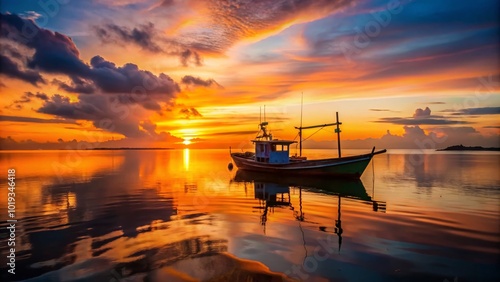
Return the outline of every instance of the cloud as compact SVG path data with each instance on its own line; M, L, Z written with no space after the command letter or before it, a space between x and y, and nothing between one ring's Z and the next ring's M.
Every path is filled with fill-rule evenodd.
M91 65L90 74L87 78L103 91L107 93L123 93L154 94L166 95L172 97L180 91L178 84L170 77L163 73L157 76L148 71L140 70L137 65L129 63L126 64L121 67L116 67L114 63L107 61L100 56L96 56L91 59L90 63Z
M165 52L154 40L157 32L154 27L154 24L152 23L141 25L132 29L123 26L119 26L115 24L111 23L107 23L107 24L96 26L94 28L97 35L101 40L103 42L108 43L112 42L129 43L135 44L145 50L152 52Z
M35 98L41 100L46 101L50 98L44 93L39 92L35 93L29 92L25 92L18 100L14 100L13 103L8 106L4 107L6 108L10 108L21 109L24 107L22 105L26 103L32 102L33 98Z
M23 13L18 14L20 15L19 16L25 19L32 20L36 20L42 17L43 16L35 11L27 11Z
M102 24L94 27L94 31L101 42L106 44L113 43L120 45L133 44L147 51L155 53L162 53L166 55L177 56L183 66L187 66L192 63L196 66L203 66L202 59L199 53L184 44L163 35L161 31L156 29L153 23L149 22L149 23L132 28L121 26L111 23Z
M500 129L500 126L483 126L483 128L494 129Z
M330 69L332 65L339 71L334 73L357 71L358 75L351 79L341 80L341 84L365 91L391 88L397 89L402 88L405 92L432 93L444 90L475 90L479 85L478 76L486 74L498 75L498 60L493 58L498 58L498 14L499 2L485 2L475 5L463 2L450 6L448 2L401 1L402 13L389 15L389 23L379 24L373 14L387 13L387 1L357 1L356 9L348 9L334 16L307 24L299 38L309 49L308 54L301 50L301 61L296 63L293 72L302 73L307 66L316 65L317 74L322 67L324 73L331 73ZM462 21L456 21L456 14L467 15ZM372 27L372 32L365 31Z
M190 50L191 49L186 49L180 53L180 57L181 63L183 66L188 66L190 62L194 63L197 66L201 66L203 65L202 60L198 52Z
M480 108L468 108L462 109L457 112L453 113L453 115L493 115L500 114L500 107L482 107Z
M75 121L59 119L45 119L28 117L18 116L10 116L0 115L0 122L6 122L4 121L13 122L18 122L39 123L46 123L65 124L76 124L76 122Z
M398 111L387 109L371 108L373 109L369 109L370 111L379 112L400 112Z
M53 79L52 84L57 85L58 85L59 89L63 90L70 93L78 93L91 94L96 92L97 90L96 86L92 83L78 77L73 76L72 78L71 76L71 81L68 83L62 81L57 79Z
M112 95L98 94L90 95L82 94L78 95L78 101L72 103L69 98L58 94L52 96L49 100L44 102L42 106L36 111L39 113L48 114L67 119L91 121L95 127L109 132L113 132L121 134L128 138L144 138L156 141L166 140L169 135L165 132L157 133L151 130L152 126L150 122L143 117L149 116L148 112L152 110L161 110L161 108L156 108L157 102L150 100L143 101L133 100L129 99L134 98L127 95Z
M255 135L257 132L254 130L247 130L243 131L235 131L219 132L207 134L204 135L204 137L208 137L223 136L227 136L225 135L232 136L238 136L251 135Z
M374 122L381 123L388 123L402 125L439 125L462 124L470 124L471 122L464 121L460 120L453 120L441 118L430 118L416 119L412 118L392 117L388 117L386 118L382 118Z
M148 140L140 140L127 138L103 141L94 140L80 141L74 139L66 141L58 137L56 142L37 142L30 139L26 140L14 140L11 136L5 137L7 138L0 137L0 147L4 150L31 150L35 149L54 150L75 150L99 148L131 148L138 147L142 148L151 146ZM162 140L171 144L179 143L183 141L183 139L171 135L167 133L162 133L158 136L161 136Z
M77 93L76 100L71 100L64 95L56 94L49 97L42 93L26 93L12 104L17 108L22 108L22 104L31 102L35 98L44 102L35 111L39 113L55 116L64 120L83 120L91 122L94 127L102 130L121 134L127 138L141 139L155 141L175 140L176 137L167 132L157 132L155 124L149 121L153 111L160 116L166 108L175 106L175 99L180 91L180 85L163 72L157 75L147 70L141 70L136 64L126 63L120 66L97 55L87 63L82 60L78 49L70 37L39 27L30 19L24 19L15 14L6 13L1 16L2 36L8 44L28 48L27 57L20 59L33 74L45 73L58 74L68 77L68 82L58 77L52 80L52 84L67 92ZM121 39L133 40L134 44L149 45L152 39L146 33L153 30L153 25L147 25L139 29L124 30L117 26L113 27L114 31L120 33ZM195 108L188 108L184 113L187 117L202 116ZM197 54L184 55L186 60L201 60ZM14 58L18 55L11 49L7 55ZM160 47L153 44L148 47L152 52ZM23 36L27 28L31 31L30 36ZM206 83L216 83L208 79ZM59 118L50 122L60 122ZM11 61L9 57L4 56L7 60Z
M6 56L19 60L23 60L24 58L24 56L20 53L18 49L10 44L0 44L0 52Z
M308 21L328 15L335 11L352 3L354 1L344 0L290 0L274 1L270 0L257 2L250 0L245 0L234 2L223 0L211 0L205 2L207 14L207 20L206 24L209 29L203 29L199 31L191 31L181 32L181 36L195 48L198 50L205 50L209 52L222 53L235 43L242 39L256 36L260 34L284 28L287 24Z
M37 98L41 100L47 101L49 99L47 95L47 94L39 92L35 93L29 92L25 92L24 96L28 98Z
M0 16L0 23L2 27L1 32L1 36L23 45L34 50L34 54L29 60L27 66L32 69L37 69L49 73L59 73L69 75L85 75L88 70L88 66L79 59L79 52L72 39L65 35L42 28L38 27L33 20L28 19L24 19L14 14L7 13Z
M160 94L172 97L180 90L178 85L168 76L162 73L157 76L148 71L139 69L137 65L129 63L125 64L121 67L117 67L114 63L107 61L100 56L94 56L90 61L90 65L83 62L79 57L79 52L72 39L65 35L38 27L32 20L23 19L16 15L7 13L1 15L2 37L17 39L17 44L22 44L34 50L34 54L29 60L27 66L32 69L36 69L44 72L68 75L71 79L71 84L59 83L60 88L73 92L90 93L94 87L106 93L122 93L143 92L147 95L154 94ZM7 57L2 57L2 66L6 63L11 74L15 73L19 77L33 82L42 81L35 73L20 73L17 67L10 62ZM32 36L24 36L27 28L32 32Z
M188 119L192 117L202 117L202 116L195 108L191 107L192 108L184 108L180 109L179 113L183 115L185 119Z
M175 46L182 46L191 52L198 52L204 54L222 54L240 40L247 38L254 38L264 34L281 30L294 23L306 22L321 18L349 5L355 0L282 0L278 1L266 0L256 2L252 0L229 1L225 0L209 0L205 1L191 0L181 1L163 0L151 5L147 12L156 17L169 20L168 35L157 36L156 40L161 44L166 43ZM184 24L189 21L189 25Z
M433 129L433 131L445 133L447 135L455 135L459 136L462 135L475 134L479 134L479 133L475 128L466 126L463 126L459 127L438 127Z
M416 109L413 115L414 119L415 118L429 117L431 114L431 109L430 111L429 107L427 107L423 110L420 108Z
M447 125L464 124L468 124L473 123L468 121L460 120L456 120L448 118L441 116L431 115L431 110L428 106L425 109L417 108L411 118L403 117L387 117L381 118L374 122L381 123L388 123L400 125Z
M8 57L0 54L0 74L5 75L5 76L22 80L36 86L40 83L45 83L45 81L39 73L35 71L29 70L21 70L19 66L13 61Z
M500 142L500 135L496 134L495 135L483 136L474 128L465 126L459 127L439 127L432 130L424 130L417 125L413 126L403 126L404 133L400 135L393 134L389 131L379 138L371 138L352 140L342 140L342 148L349 148L366 149L371 147L393 149L437 149L459 144L463 144L467 146L499 147ZM334 148L336 143L332 141L311 141L304 142L305 148Z
M196 77L189 75L185 75L181 80L182 83L188 85L202 86L204 87L217 86L221 87L215 80L211 79L204 80L198 77Z

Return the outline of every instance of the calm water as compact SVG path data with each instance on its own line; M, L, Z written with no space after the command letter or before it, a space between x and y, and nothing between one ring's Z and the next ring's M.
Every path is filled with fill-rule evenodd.
M80 156L67 151L0 152L1 192L0 199L2 232L0 241L2 281L30 279L37 281L250 281L280 281L284 280L329 281L500 281L500 175L500 153L444 153L396 150L375 157L359 182L312 179L286 179L227 170L230 159L227 150L186 150L165 151L89 151ZM16 275L8 275L6 266L7 244L6 234L7 188L7 168L16 168ZM336 152L311 150L308 156L323 157ZM346 155L361 151L346 151Z

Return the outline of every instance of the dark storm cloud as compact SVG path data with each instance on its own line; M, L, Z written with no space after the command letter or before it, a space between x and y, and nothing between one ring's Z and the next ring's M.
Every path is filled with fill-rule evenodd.
M0 19L1 29L1 37L9 39L33 49L35 52L28 62L28 67L32 69L37 69L49 73L59 73L71 75L78 75L85 74L88 70L88 66L79 59L79 52L71 38L63 34L38 27L32 19L24 19L14 14L7 13L1 15Z
M58 85L59 89L72 93L78 93L91 94L96 92L97 90L93 83L83 79L81 79L77 77L71 77L71 82L67 83L57 79L53 79L52 84L57 85Z
M29 70L22 70L17 63L13 61L8 57L0 54L0 74L4 75L8 77L19 79L32 84L36 86L40 83L45 83L45 81L39 73L35 71Z
M220 86L215 80L211 79L204 80L198 77L196 77L189 75L185 75L181 80L182 83L187 85L191 85L207 87L214 86Z
M148 71L139 69L137 65L129 63L119 67L99 56L94 56L91 60L89 65L85 64L79 57L79 51L71 38L59 33L40 28L31 20L23 19L16 15L8 14L2 14L1 20L2 28L2 37L9 38L34 50L34 55L28 60L28 67L50 73L57 73L67 75L72 79L71 84L65 83L58 83L61 88L71 92L91 93L93 87L98 88L107 93L133 93L144 92L148 95L155 94L167 95L172 97L180 90L178 85L169 77L163 73L157 76ZM21 78L35 82L44 81L34 73L22 73L5 55L2 59L2 65L6 65L5 70L2 66L2 72L16 75ZM31 31L30 36L26 36L26 29Z
M158 76L155 75L148 71L139 69L137 65L128 63L121 67L116 67L114 63L110 62L99 56L94 56L90 62L92 67L90 79L102 90L107 93L122 93L139 92L143 91L149 94L162 94L172 96L181 90L180 89L177 83L173 81L170 77L162 73Z

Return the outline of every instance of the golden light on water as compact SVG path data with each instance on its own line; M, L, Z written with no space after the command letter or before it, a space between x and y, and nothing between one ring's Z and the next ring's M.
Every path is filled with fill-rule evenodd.
M187 148L186 147L183 151L183 160L184 168L187 172L189 170L190 154L190 150Z

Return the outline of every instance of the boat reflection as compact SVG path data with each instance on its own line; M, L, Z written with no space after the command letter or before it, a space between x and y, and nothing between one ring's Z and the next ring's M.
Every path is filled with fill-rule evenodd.
M283 208L290 208L293 212L293 216L299 223L306 221L302 203L303 197L303 190L310 192L331 195L333 199L337 199L337 217L335 220L333 230L328 230L327 226L318 226L319 230L323 232L329 232L338 235L338 244L339 252L341 247L343 230L341 216L341 208L342 198L347 198L364 203L371 206L373 211L386 213L386 202L382 201L376 201L369 196L362 182L358 179L337 179L294 177L279 177L269 174L247 171L238 169L232 181L246 184L253 183L255 198L259 200L259 206L253 208L262 209L261 222L264 228L264 234L269 212L273 213L276 207ZM292 204L290 194L290 187L298 188L299 196L299 204L298 208Z
M243 170L238 170L234 176L233 181L238 182L245 182L262 183L269 187L273 186L290 187L299 187L314 192L338 195L345 197L367 201L373 201L367 193L363 183L358 179L337 179L317 177L304 177L288 176L284 177L276 176L272 174L255 172Z

